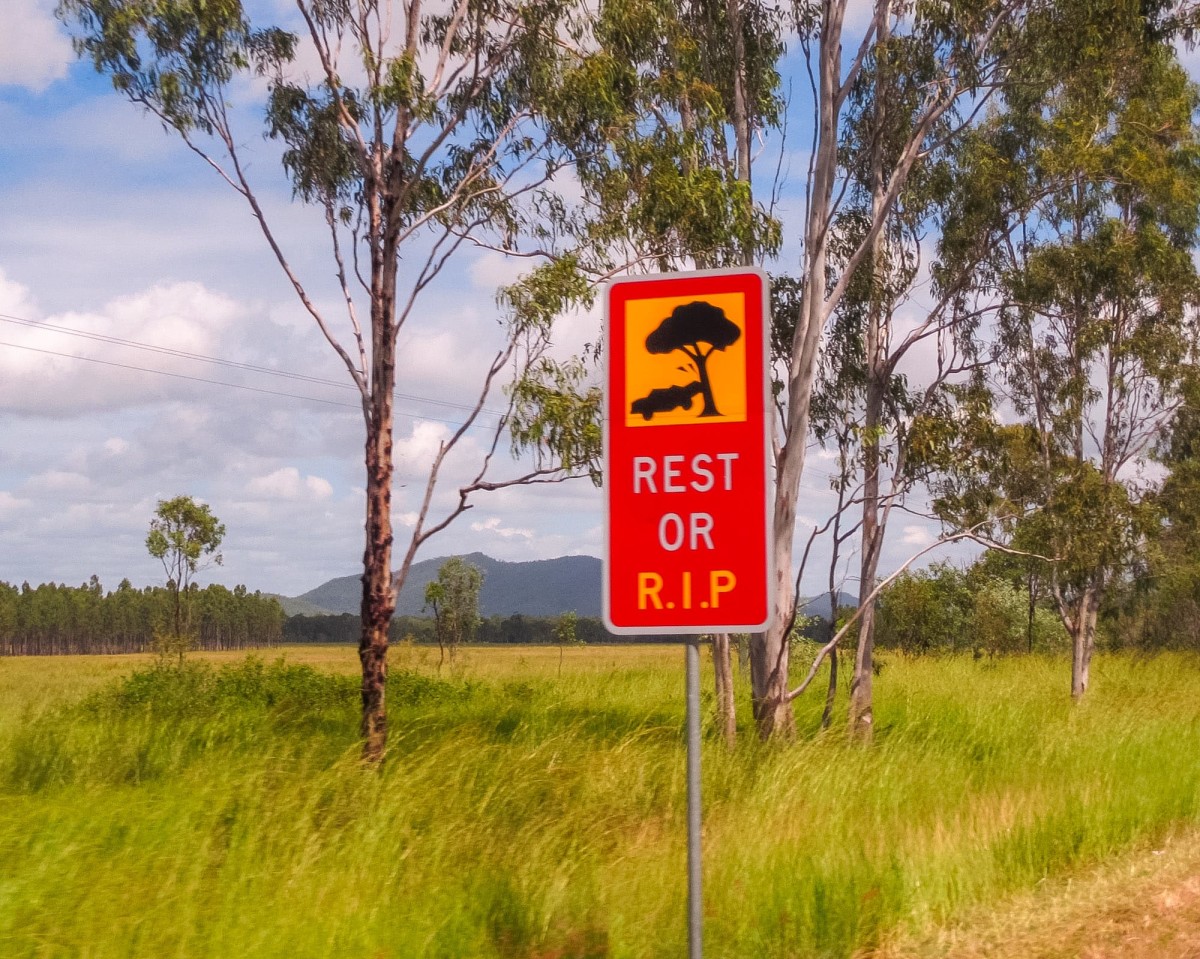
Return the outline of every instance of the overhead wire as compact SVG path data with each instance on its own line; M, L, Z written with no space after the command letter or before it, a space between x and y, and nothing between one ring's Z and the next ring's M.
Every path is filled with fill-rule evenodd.
M29 328L44 330L162 355L212 364L223 367L341 389L358 390L354 385L301 372L265 366L88 331L0 312L0 321ZM349 409L361 410L361 405L309 395L210 378L152 367L136 365L0 340L0 346L127 370L154 374L187 381ZM474 407L432 397L394 391L393 396L404 401L426 403L470 412ZM421 414L399 411L398 415L429 420L457 427L461 425L458 421ZM812 466L806 466L805 475L830 482L834 478L832 474ZM830 492L828 487L801 485L811 492ZM484 407L479 412L499 417L504 416L502 412ZM475 428L493 428L486 424L473 424Z
M0 313L0 321L36 329L42 329L115 345L257 373L261 373L312 384L357 391L354 385L308 374L268 367L91 332ZM275 396L302 400L332 406L361 410L361 405L303 394L220 380L147 366L125 363L1 340L1 346L123 369L160 375L195 382ZM475 407L432 397L393 391L393 396L404 401L425 403L471 412ZM430 415L398 411L398 415L435 421L458 427L462 422ZM478 412L502 418L505 413L485 407ZM476 423L473 428L493 429L492 424Z
M198 361L226 367L340 389L357 390L355 385L341 381L290 370L275 368L158 345L21 317L0 312L0 321L29 328L45 330L144 351ZM475 406L423 395L393 391L393 397L407 401L425 403L470 412ZM502 411L484 407L479 411L498 417L505 415ZM150 368L128 367L153 372L166 372ZM237 385L215 381L201 380L219 385ZM294 396L299 394L280 393L277 395ZM18 344L5 343L7 345L25 348ZM57 354L72 357L76 354Z
M17 349L74 360L78 360L128 370L150 373L180 379L277 396L298 399L335 406L354 409L361 408L353 404L305 395L267 389L246 384L239 384L170 371L127 364L88 356L84 356L4 341L0 341L0 345Z

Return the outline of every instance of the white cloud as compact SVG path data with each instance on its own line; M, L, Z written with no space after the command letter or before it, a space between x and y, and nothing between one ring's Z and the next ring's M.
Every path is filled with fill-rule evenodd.
M921 548L928 546L934 542L934 536L928 528L916 525L905 525L902 530L901 543L907 546Z
M424 478L429 465L437 454L442 442L449 438L450 430L446 424L424 420L414 420L410 436L398 438L394 444L394 460L397 466L398 471Z
M495 251L487 251L474 260L469 268L468 274L473 285L486 294L494 295L498 288L513 283L521 274L529 269L530 265L527 261L515 259Z
M52 82L66 76L69 64L74 58L69 39L61 33L53 15L53 3L48 0L5 0L3 13L4 25L0 33L0 86L13 85L26 88L34 92L41 92Z
M31 291L24 285L7 277L4 270L0 268L0 313L19 318L32 319L37 317L39 311Z
M240 304L195 282L158 284L140 293L116 297L96 312L69 312L41 318L36 325L4 324L3 338L8 347L0 352L0 405L13 412L60 415L102 408L132 408L174 397L195 395L197 386L183 377L213 378L212 367L177 355L178 351L211 355L220 353L229 328L247 312ZM33 295L20 284L0 276L0 302L16 303L9 315L26 320L37 317ZM148 344L152 349L139 349L117 341ZM157 375L146 370L157 370L177 377Z
M50 470L31 477L27 484L27 488L31 490L72 493L78 494L87 491L91 486L91 480L86 476L77 472L62 470Z
M18 498L8 491L0 490L0 517L8 518L27 509L31 504L31 500L24 498Z
M512 539L517 538L531 541L534 537L534 530L501 525L502 521L500 517L493 516L482 522L472 522L469 527L476 532L482 532L496 535L506 539Z
M328 500L333 494L333 487L326 479L312 475L302 476L296 467L289 466L278 469L267 475L254 478L247 483L247 492L259 496L290 501L309 500Z

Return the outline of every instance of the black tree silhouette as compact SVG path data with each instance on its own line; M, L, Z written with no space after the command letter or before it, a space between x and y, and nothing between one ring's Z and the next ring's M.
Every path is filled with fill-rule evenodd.
M703 301L695 301L675 308L646 339L646 349L653 354L665 354L678 350L688 356L695 364L705 405L698 416L716 416L720 414L716 406L708 373L707 362L713 351L722 351L738 340L741 334L740 328L726 317L722 309Z

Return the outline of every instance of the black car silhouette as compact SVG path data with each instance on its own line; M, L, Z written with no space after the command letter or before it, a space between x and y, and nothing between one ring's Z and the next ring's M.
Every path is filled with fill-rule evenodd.
M697 381L684 386L674 386L666 388L653 389L647 396L635 400L631 405L631 413L640 415L646 420L650 420L655 413L672 411L677 408L691 409L693 398L702 392L702 384Z

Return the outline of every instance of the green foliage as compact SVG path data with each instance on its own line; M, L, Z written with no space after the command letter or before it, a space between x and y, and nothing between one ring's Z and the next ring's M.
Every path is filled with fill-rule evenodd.
M162 657L177 656L181 663L185 653L196 642L193 631L190 587L192 576L199 570L203 557L210 557L209 562L220 565L223 557L217 551L225 535L225 526L218 521L206 504L198 503L190 496L182 495L169 500L160 500L151 523L146 545L150 555L160 561L168 578L167 586L173 597L173 615L169 624L163 623L156 628L153 645Z
M877 643L881 648L893 648L911 655L932 652L959 652L965 649L971 639L964 629L970 613L971 598L961 571L949 564L935 564L924 570L904 573L893 582L880 598L876 629Z
M579 619L575 611L568 611L560 616L556 621L554 631L556 639L560 646L571 646L582 645L583 641L578 634L578 625Z
M558 197L542 196L537 205L540 218L531 228L546 243L571 244L571 251L504 291L503 298L519 322L541 322L591 304L591 283L625 268L653 262L659 269L745 265L780 249L782 227L752 193L749 172L736 157L735 102L730 6L722 0L691 0L683 4L646 0L603 0L591 18L587 51L569 62L539 105L548 133L569 150L584 197L583 204L567 205ZM542 356L514 385L511 430L516 456L533 449L542 467L549 452L574 471L587 470L594 484L600 484L601 435L595 351L590 347L566 363ZM743 75L748 135L777 127L780 119L778 60L783 50L777 12L767 3L741 1L737 5L745 57Z
M1147 505L1147 542L1136 566L1116 584L1105 612L1105 637L1116 646L1147 650L1169 648L1200 649L1200 444L1200 421L1197 417L1197 384L1194 378L1184 385L1184 401L1175 413L1167 431L1160 438L1154 457L1168 472Z
M881 595L877 620L877 641L881 647L895 649L909 655L971 652L976 655L999 655L1023 652L1059 652L1066 647L1066 634L1055 612L1038 602L1031 603L1028 590L994 574L984 562L965 572L948 563L935 563L926 569L902 574Z
M578 617L574 611L569 611L562 614L556 621L554 625L554 634L560 650L559 669L561 675L563 660L566 647L583 645L583 641L578 634Z
M580 181L596 213L577 225L598 265L618 265L629 256L650 258L661 266L688 260L704 266L741 265L778 250L782 238L779 224L751 195L748 170L739 170L730 145L736 142L730 8L723 0L697 0L679 5L653 0L608 0L600 5L592 28L597 49L566 69L558 95L545 101L547 123L555 136L572 148ZM779 19L770 5L754 1L737 4L745 57L744 82L748 126L753 133L779 126L781 105L777 64L783 50Z
M92 696L83 706L101 717L118 718L143 711L165 718L179 718L185 714L202 714L211 719L226 710L267 710L297 716L305 712L320 713L329 709L339 709L353 702L358 690L352 678L324 673L306 665L292 664L281 658L269 664L252 655L243 661L216 668L208 663L162 664L136 671L112 688ZM402 677L397 677L396 684L403 685Z
M504 616L497 614L479 619L474 636L475 643L482 645L552 645L558 643L556 628L559 624L559 617L535 616L517 613ZM360 635L360 619L352 614L322 616L291 616L284 622L283 635L285 643L322 644L357 643ZM434 619L428 617L398 616L393 621L390 631L391 642L409 641L424 645L436 644L437 636ZM612 637L598 617L577 617L575 626L577 639L583 644L653 643L661 641L652 635Z
M88 583L75 588L52 583L31 587L27 582L18 588L0 580L0 655L35 655L142 652L155 648L155 635L164 635L163 625L172 619L176 594L162 587L135 588L124 579L115 590L106 593L94 575ZM232 590L217 583L198 590L194 585L188 591L193 640L199 649L234 649L275 645L282 641L285 615L277 600L239 584Z
M998 427L980 388L970 414L946 435L924 423L929 450L942 449L944 475L958 475L938 489L938 510L961 526L977 524L1029 554L1022 574L1031 588L1041 578L1056 599L1060 618L1079 638L1074 693L1082 696L1097 609L1108 591L1124 610L1122 631L1150 629L1143 610L1136 612L1125 584L1150 562L1161 525L1159 508L1142 468L1195 374L1198 344L1193 314L1200 290L1193 259L1200 216L1200 147L1193 121L1200 95L1180 64L1172 40L1171 5L1071 1L1030 10L1023 40L1031 54L1016 62L1004 110L995 112L964 145L976 166L976 178L956 182L956 212L946 235L965 249L985 236L994 253L979 274L972 294L1004 304L998 315L993 388L1021 422Z
M300 7L311 30L299 36L277 26L256 26L240 0L60 0L58 15L76 30L75 47L128 98L146 107L184 136L215 135L232 157L237 150L230 122L233 82L248 75L264 76L270 84L264 120L267 135L283 143L282 161L297 197L320 206L346 224L387 197L386 222L372 225L372 241L428 217L450 226L489 221L498 234L510 236L521 228L511 191L501 187L510 166L520 167L539 146L528 134L510 133L506 127L555 89L561 52L556 35L577 36L580 28L570 3L470 2L463 17L418 12L410 34L414 43L394 56L387 46L387 29L358 18L350 4L313 0ZM331 72L302 78L291 68L299 52L312 44ZM437 86L421 64L449 56L452 68L440 70ZM416 131L427 130L439 139L432 150ZM386 170L376 161L386 155Z
M451 557L439 569L437 578L426 585L425 604L434 614L435 632L440 650L448 648L452 661L460 644L471 641L479 624L478 599L484 576L478 568L458 557Z
M198 569L205 556L211 562L220 566L223 557L217 552L226 532L224 524L220 523L206 504L199 503L189 496L179 496L169 500L160 500L151 523L146 545L150 555L161 562L168 577L180 590L187 590L191 577Z
M297 38L279 29L252 29L240 0L208 0L199 4L180 0L61 0L57 8L60 18L79 25L81 32L73 39L77 52L91 60L97 71L109 75L116 90L159 114L165 122L185 133L196 130L211 134L216 127L212 98L242 70L259 70L292 59Z

